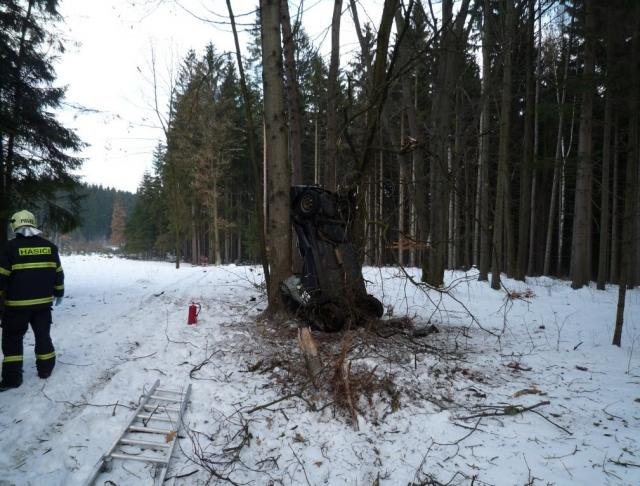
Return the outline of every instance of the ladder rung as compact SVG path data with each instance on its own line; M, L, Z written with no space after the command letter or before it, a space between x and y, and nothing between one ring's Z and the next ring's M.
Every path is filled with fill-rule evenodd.
M162 400L177 403L181 403L182 401L181 397L180 399L179 399L168 397L164 397L156 395L152 395L148 398L158 400Z
M138 414L137 417L141 420L145 420L149 421L151 420L167 422L174 423L176 422L176 420L169 418L154 415L148 414L149 415L142 414Z
M117 459L134 460L144 462L151 462L161 464L168 464L169 458L160 458L142 455L132 455L117 453L112 453L109 457Z
M145 404L144 409L148 411L163 412L180 412L180 410L176 408L170 407L158 406L146 405Z
M131 426L127 429L131 432L155 433L160 434L168 434L176 431L169 429L161 429L148 427L132 426Z
M160 388L156 388L156 390L154 391L160 392L178 394L183 394L183 391L181 390L175 390Z
M160 449L169 448L170 444L165 443L161 443L149 441L145 441L133 439L128 439L124 438L120 439L120 443L126 445L134 445L139 446L142 448L154 449L155 448Z

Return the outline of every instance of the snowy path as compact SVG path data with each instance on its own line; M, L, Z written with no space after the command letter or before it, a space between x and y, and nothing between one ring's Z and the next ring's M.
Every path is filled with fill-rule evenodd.
M610 345L617 296L615 287L602 293L592 288L572 291L567 283L546 278L530 279L527 284L505 281L507 288L536 294L528 299L505 302L504 295L474 281L462 281L454 295L469 308L483 327L501 335L500 339L479 329L457 303L444 297L437 313L421 293L396 275L393 269L367 269L370 290L380 296L393 316L413 315L418 323L430 317L442 330L424 341L460 352L454 360L426 354L401 357L398 363L371 356L353 362L391 375L400 392L398 404L379 396L372 397L356 431L347 416L330 407L315 412L297 398L245 416L247 424L238 423L237 412L281 397L280 385L290 378L284 366L268 368L272 332L252 320L264 304L255 284L261 276L254 267L184 267L178 270L168 263L130 261L93 256L64 257L68 297L54 313L53 337L59 360L53 376L45 382L36 377L31 332L25 340L25 382L20 389L0 394L0 485L79 485L102 453L110 446L127 418L142 389L160 378L164 386L179 387L191 379L194 393L186 418L191 435L181 440L172 475L196 472L176 484L204 484L210 476L187 459L194 457L192 442L195 438L206 453L218 453L229 437L245 425L250 434L240 453L241 464L229 472L234 481L258 484L404 484L425 481L430 475L442 482L486 484L523 484L535 477L539 484L640 484L640 343L640 291L629 291L622 350ZM109 478L119 485L151 484L148 469L116 467ZM528 406L549 400L535 412L461 420L485 407ZM186 326L187 305L192 299L204 305L197 326ZM296 364L300 358L295 354L288 356Z

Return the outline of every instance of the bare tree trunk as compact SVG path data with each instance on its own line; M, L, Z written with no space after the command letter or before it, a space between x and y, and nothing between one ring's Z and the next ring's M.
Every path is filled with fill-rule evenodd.
M482 36L482 103L479 128L479 163L478 176L480 219L480 245L479 268L479 281L488 281L488 274L491 263L491 236L489 207L490 203L489 159L490 151L490 95L491 75L491 53L493 46L493 38L491 34L491 0L484 0Z
M220 243L219 222L218 199L217 174L213 177L212 200L212 217L213 221L212 250L212 257L215 265L220 265L221 263Z
M632 64L632 73L631 93L629 100L628 154L625 178L624 217L622 227L621 261L619 276L619 296L617 309L616 322L612 344L621 347L621 338L624 319L626 288L632 281L634 274L633 264L634 240L638 223L638 216L635 212L638 181L639 158L640 154L639 139L638 115L639 101L638 86L640 79L637 66ZM636 19L634 36L631 53L637 60L640 55L640 6L636 6Z
M558 189L561 175L561 166L564 162L563 145L563 132L566 95L566 87L572 40L571 29L569 29L569 38L565 54L563 73L562 78L558 80L556 68L554 64L554 76L556 80L556 100L558 104L558 124L554 162L554 169L551 196L547 229L545 249L543 269L543 275L550 275L551 267L551 260L553 228L554 224L556 200L559 199Z
M629 120L627 169L625 177L625 199L623 229L623 241L621 249L621 260L619 290L619 298L617 310L616 322L612 344L621 346L621 339L624 317L626 290L627 284L631 283L634 273L632 262L632 255L634 244L633 239L638 237L640 222L638 213L636 213L638 202L637 198L640 197L638 186L640 175L640 116L637 112L640 108L640 67L637 61L640 56L640 4L635 3L635 19L632 40L632 46L630 55L631 63L631 86L629 100Z
M373 248L372 231L372 221L374 220L373 211L373 195L371 174L367 175L367 182L365 188L366 193L365 196L366 211L365 228L365 244L364 261L368 264L372 264L372 257L371 257Z
M617 217L618 213L618 201L619 197L618 190L619 173L618 175L619 165L618 157L619 153L619 133L617 127L617 123L614 119L614 125L613 129L614 133L613 152L613 173L612 196L611 227L611 240L610 247L611 251L610 262L609 277L611 282L617 282L618 278L618 221Z
M457 190L457 186L455 180L451 188L449 188L448 215L447 247L446 260L447 263L446 268L453 268L456 266L455 257L455 241L457 236L455 232L455 194ZM451 146L447 146L447 150L446 152L448 173L455 178L456 171L453 165L453 155Z
M519 204L517 262L515 278L519 280L524 280L529 258L530 234L530 224L532 205L531 177L533 161L534 142L535 106L536 102L535 95L537 84L537 78L534 85L533 60L534 48L535 0L528 0L527 38L526 43L526 77L523 152L520 174L520 199Z
M559 203L559 214L558 218L559 222L557 260L557 270L558 274L561 274L563 262L564 240L565 217L566 205L566 194L565 190L566 182L565 170L567 161L573 145L573 138L575 123L575 110L576 100L574 96L572 106L572 110L568 144L566 148L563 139L562 148L562 162L560 172Z
M418 237L417 230L418 227L417 222L416 193L417 189L416 170L416 158L415 153L412 153L411 176L411 188L409 192L410 196L410 234L414 244L411 245L409 260L410 258L410 266L415 267L417 262L416 257L416 248L415 241L421 239Z
M226 0L227 7L232 28L236 53L236 58L240 80L240 85L243 101L243 110L247 127L247 139L252 168L254 187L255 215L257 223L257 230L259 235L260 255L266 284L269 285L270 280L269 265L267 252L266 237L264 229L265 225L264 211L262 193L262 189L260 165L260 161L258 157L254 119L252 114L253 110L250 93L247 86L235 21L231 4L231 0Z
M398 183L398 257L397 255L399 266L404 266L404 245L406 240L405 233L405 190L406 182L404 156L400 156L399 164ZM404 115L401 111L400 143L401 148L405 142Z
M283 49L285 62L287 105L289 117L289 147L291 159L291 185L297 185L302 184L302 133L301 122L302 116L301 112L302 108L300 97L295 60L295 51L288 4L288 0L281 0L280 6L281 10L281 25L283 37ZM302 258L297 248L296 239L291 237L292 272L302 271L303 263Z
M315 119L314 130L314 176L313 180L316 185L320 184L319 156L319 126L318 128L319 120L319 111L316 111L314 121Z
M505 34L503 40L503 68L500 123L498 169L498 182L496 192L496 199L493 230L493 248L491 288L498 290L501 286L500 278L501 264L503 256L503 228L507 229L506 224L510 218L507 201L509 194L507 186L508 182L508 166L510 135L510 123L511 101L512 81L511 76L513 43L514 39L513 33L515 25L515 15L513 3L506 1Z
M450 146L447 139L451 122L451 96L454 88L457 62L456 41L463 42L464 24L467 16L469 1L463 0L459 13L454 22L452 12L453 0L442 0L442 15L443 23L441 45L437 55L437 77L435 81L432 110L433 132L433 147L430 170L431 204L431 242L427 267L423 271L423 280L434 287L439 287L443 284L447 250L447 232L449 190L448 158Z
M604 117L602 161L601 200L600 230L598 266L597 288L601 290L605 290L605 283L607 279L609 250L608 246L609 240L609 222L610 212L609 200L610 196L609 189L610 182L609 178L611 153L611 130L613 114L613 99L612 88L613 82L612 78L613 74L612 64L614 59L614 16L611 10L607 10L607 45L606 49L607 67L607 71Z
M289 132L290 134L289 143L291 158L291 182L293 185L302 184L302 150L301 105L295 60L295 51L288 4L288 0L281 0L281 23L283 38L283 48L285 61L287 104L289 115Z
M337 100L339 88L338 81L339 60L340 48L340 31L342 4L342 0L334 0L334 4L331 28L331 54L328 78L327 101L327 113L326 176L325 183L327 190L336 191L336 168L338 152L337 147Z
M192 254L191 257L191 261L192 265L198 265L199 263L198 253L197 246L196 213L195 208L195 204L196 203L192 202L191 207L191 250Z
M420 129L417 111L417 92L418 82L417 70L414 74L414 90L412 90L410 76L406 75L401 77L403 107L406 113L408 128L408 134L415 146L411 152L412 161L411 166L410 203L409 231L412 238L420 242L425 238L421 233L426 227L426 219L427 207L426 190L424 186L425 172L425 160L422 149L422 133ZM400 47L399 65L406 66L410 61L410 51L413 34L409 31L402 40ZM403 32L408 28L400 12L396 11L395 18L397 32ZM413 244L410 250L410 266L414 267L416 263L416 250ZM354 10L354 0L350 0Z
M384 245L383 236L384 204L383 206L384 194L384 154L382 150L379 153L379 168L378 191L378 203L377 208L378 212L376 225L377 231L377 257L376 259L378 267L384 265ZM380 131L380 147L384 146L382 139L382 128Z
M594 81L595 47L595 25L594 0L585 0L586 10L586 20L584 50L584 68L582 77L584 85L582 94L578 148L578 156L572 241L571 270L572 288L580 288L589 283L592 274L591 269L591 213L592 185L592 136Z
M284 89L282 82L282 52L280 36L280 23L279 0L261 0L260 5L261 32L263 63L264 112L266 132L265 144L268 148L268 176L267 185L268 197L267 242L267 254L270 265L270 280L268 286L269 312L275 312L283 309L283 303L280 297L279 284L289 276L291 265L290 214L289 191L291 179L285 118Z
M540 105L539 107L541 76L542 40L542 0L538 1L538 32L537 53L535 83L534 122L533 160L534 164L537 163L539 151L539 117ZM529 254L528 259L527 274L532 275L535 273L535 255L536 215L537 217L536 206L537 172L534 165L532 168L531 199L530 225L529 234Z

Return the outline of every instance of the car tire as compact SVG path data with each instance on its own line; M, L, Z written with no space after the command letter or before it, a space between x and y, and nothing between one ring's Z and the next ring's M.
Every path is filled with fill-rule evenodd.
M313 216L319 212L320 206L321 201L318 193L310 190L306 190L297 198L295 208L297 212L301 215L305 217L309 217Z

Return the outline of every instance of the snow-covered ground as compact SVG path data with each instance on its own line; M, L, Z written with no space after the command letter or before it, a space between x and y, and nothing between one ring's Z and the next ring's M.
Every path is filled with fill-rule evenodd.
M272 324L256 323L255 317L265 306L258 267L184 267L177 270L169 263L133 261L97 256L70 256L63 259L68 297L55 309L52 335L59 359L53 376L44 382L36 377L32 333L25 340L24 384L0 395L0 485L81 485L102 453L112 445L144 390L159 379L164 387L178 388L192 383L192 396L169 475L176 484L224 484L212 472L240 484L332 485L481 484L640 484L640 291L628 291L622 349L611 345L618 288L572 290L567 282L544 278L504 282L507 290L521 292L514 300L459 272L446 274L448 281L456 284L451 296L426 295L393 269L366 269L369 291L383 299L390 321L371 330L355 331L349 339L355 421L347 409L336 405L330 392L304 384L292 369L302 367L292 323ZM95 484L140 485L152 483L150 468L116 462L111 472L103 474ZM342 335L316 335L324 361L330 363L332 350L339 349ZM419 329L430 320L441 332L415 337L396 319L407 315ZM187 306L192 300L203 304L197 326L186 326Z

